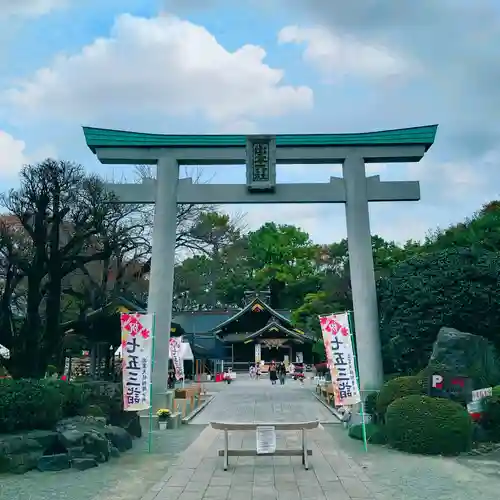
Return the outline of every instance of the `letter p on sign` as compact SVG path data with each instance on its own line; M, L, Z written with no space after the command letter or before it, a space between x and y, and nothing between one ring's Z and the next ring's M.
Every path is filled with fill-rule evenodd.
M443 377L440 375L433 375L432 378L432 386L433 388L442 389L443 387Z

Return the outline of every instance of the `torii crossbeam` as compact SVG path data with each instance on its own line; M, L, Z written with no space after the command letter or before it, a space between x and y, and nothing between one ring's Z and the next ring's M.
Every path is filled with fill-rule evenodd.
M157 178L138 184L109 184L121 201L127 203L155 203L155 211L148 307L148 311L156 314L157 334L153 380L156 395L153 399L154 410L163 406L167 377L173 282L177 203L217 204L288 203L344 203L346 208L347 234L361 389L367 391L380 388L383 382L383 374L368 203L386 201L416 201L420 199L419 181L382 182L378 176L366 177L365 163L419 162L434 141L438 125L420 127L356 134L326 134L255 136L231 135L160 135L84 127L85 138L89 147L103 164L157 164ZM228 165L246 164L247 184L194 184L191 179L179 179L179 165ZM276 184L276 164L342 164L343 176L324 183Z

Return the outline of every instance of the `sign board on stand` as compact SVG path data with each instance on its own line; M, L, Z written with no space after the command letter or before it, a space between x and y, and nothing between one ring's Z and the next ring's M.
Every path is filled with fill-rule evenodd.
M463 398L466 402L470 402L472 397L472 379L463 376L435 373L429 376L429 396L435 397Z
M256 429L256 444L257 454L273 454L276 450L276 434L274 426L258 426Z
M485 388L472 391L472 402L480 401L485 398L487 397L491 397L492 395L492 387L488 387L490 388Z

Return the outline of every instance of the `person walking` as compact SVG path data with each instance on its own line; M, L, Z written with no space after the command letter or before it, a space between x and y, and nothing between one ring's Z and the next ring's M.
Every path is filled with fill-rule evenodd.
M285 384L286 376L287 372L286 367L284 363L280 363L279 368L279 375L280 385L284 385Z
M269 369L270 378L272 385L276 385L276 382L278 378L277 373L277 368L275 363L273 362L272 362Z

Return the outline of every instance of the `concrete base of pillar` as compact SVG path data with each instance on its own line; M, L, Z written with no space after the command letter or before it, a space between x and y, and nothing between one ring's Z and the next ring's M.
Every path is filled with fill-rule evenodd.
M171 429L176 429L180 427L182 422L182 416L180 412L173 412L168 420L168 428Z
M153 415L160 409L168 409L172 411L174 410L173 406L174 398L174 391L168 391L161 393L153 394L152 407L153 405Z

